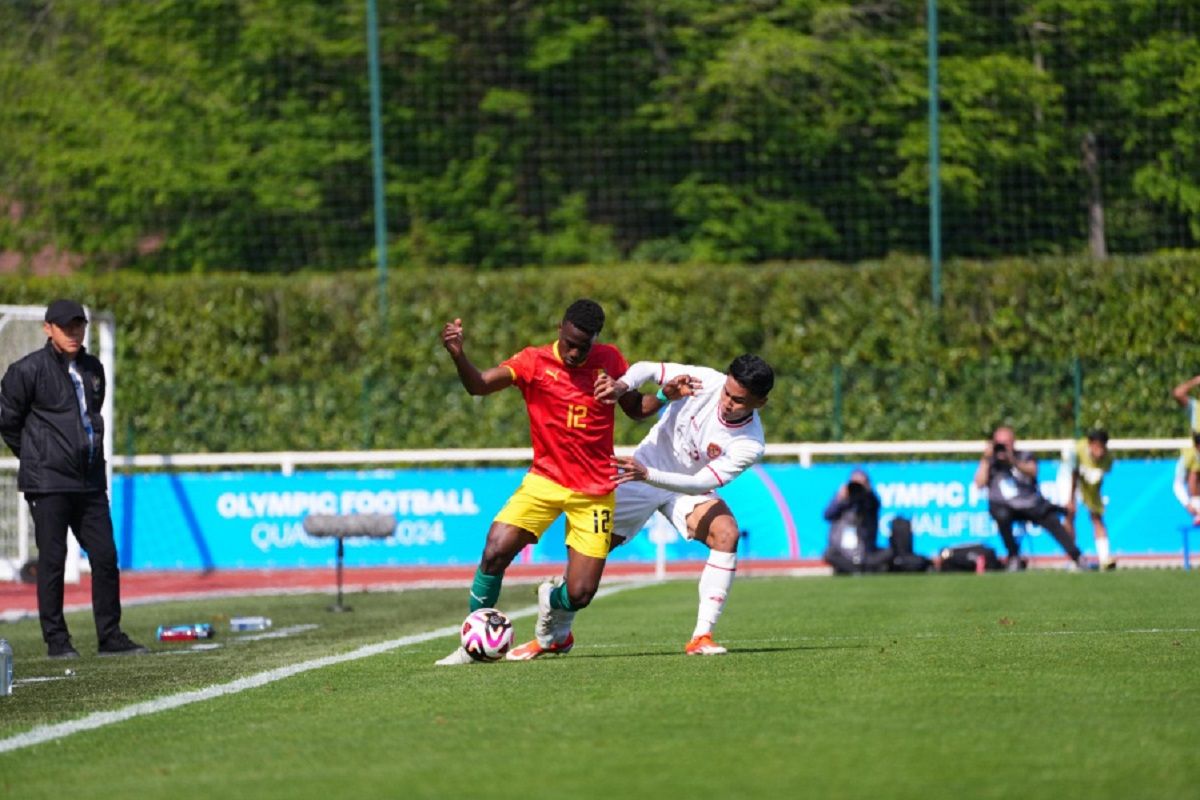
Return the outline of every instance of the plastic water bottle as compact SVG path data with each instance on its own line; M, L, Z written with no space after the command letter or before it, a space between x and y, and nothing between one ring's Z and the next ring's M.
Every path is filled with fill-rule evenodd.
M0 638L0 696L7 696L12 694L13 676L13 651L10 644L6 639Z
M157 640L162 641L181 641L188 640L209 639L213 637L214 633L211 625L207 623L198 623L185 625L159 626L157 632Z
M271 619L263 616L244 616L230 618L230 629L235 632L254 631L261 631L271 627L272 623Z

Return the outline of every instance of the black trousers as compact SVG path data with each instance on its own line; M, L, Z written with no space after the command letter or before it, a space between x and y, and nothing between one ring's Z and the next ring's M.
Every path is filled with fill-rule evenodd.
M63 613L64 595L64 575L67 550L67 533L69 527L88 556L92 578L92 606L98 641L102 645L120 630L121 611L117 557L107 491L76 493L26 493L33 520L38 551L37 572L37 591L40 621L44 640L47 644L67 641L69 634Z
M1078 560L1081 554L1074 541L1063 525L1057 508L1048 502L1043 505L1030 510L1016 510L1003 505L989 504L989 511L997 526L1010 558L1019 556L1019 545L1013 533L1014 522L1020 521L1037 525L1048 531L1072 560Z

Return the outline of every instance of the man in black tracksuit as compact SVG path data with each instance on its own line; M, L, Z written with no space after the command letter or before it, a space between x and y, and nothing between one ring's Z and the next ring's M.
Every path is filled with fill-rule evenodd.
M100 655L124 655L150 652L130 639L120 628L119 572L107 491L106 463L102 447L104 424L100 411L107 386L101 362L83 349L87 321L83 306L72 300L55 300L46 311L44 327L48 340L45 346L10 365L0 383L0 435L19 460L18 489L23 492L31 510L38 550L37 587L40 622L50 658L78 658L63 615L65 562L69 527L88 555L92 576L92 602Z

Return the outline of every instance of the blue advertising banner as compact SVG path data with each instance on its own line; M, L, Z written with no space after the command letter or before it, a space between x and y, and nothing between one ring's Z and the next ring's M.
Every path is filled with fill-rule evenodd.
M382 541L345 540L347 566L475 564L478 560L489 523L526 474L523 468L457 468L279 473L243 472L116 475L113 486L113 510L122 567L136 569L311 567L333 564L334 541L307 536L301 524L307 513L383 513L397 517L395 534ZM758 559L819 559L825 548L828 526L821 516L824 507L850 473L847 465L761 464L720 491L736 515L743 533L740 557ZM885 545L889 521L898 515L912 519L916 552L931 556L945 546L980 541L1003 550L987 510L987 498L972 486L975 461L903 463L891 462L863 463L882 502L880 542ZM1188 519L1171 492L1174 462L1162 459L1120 460L1102 487L1108 504L1105 516L1114 555L1179 553L1179 529ZM704 546L680 539L658 514L642 534L612 554L613 561L653 561L660 540L671 559L704 559ZM533 562L565 561L561 519L521 559ZM1026 532L1023 553L1052 556L1061 552L1050 536L1033 526ZM1046 460L1040 467L1044 494L1061 503L1064 487L1057 462ZM1094 554L1091 523L1081 503L1077 519L1080 547Z

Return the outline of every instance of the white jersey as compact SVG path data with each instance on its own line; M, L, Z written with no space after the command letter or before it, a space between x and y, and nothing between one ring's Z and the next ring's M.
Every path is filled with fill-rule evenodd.
M719 404L727 377L724 373L704 367L670 363L638 362L632 365L621 380L633 390L650 380L662 385L674 377L684 374L701 379L702 387L697 394L669 403L666 411L634 451L634 458L648 468L648 484L670 491L688 494L701 494L727 484L759 460L765 451L764 434L757 410L740 423L728 424L720 417Z

